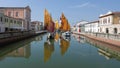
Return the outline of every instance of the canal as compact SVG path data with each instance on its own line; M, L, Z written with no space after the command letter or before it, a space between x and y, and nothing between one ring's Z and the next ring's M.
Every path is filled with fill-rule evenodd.
M2 47L0 47L0 68L120 68L120 48L116 47L114 47L111 45L106 44L93 40L87 38L82 36L73 34L70 38L66 40L63 38L59 38L58 39L59 35L57 35L55 40L48 40L47 38L47 34L42 34L40 35L35 37L20 41L16 43L12 44Z

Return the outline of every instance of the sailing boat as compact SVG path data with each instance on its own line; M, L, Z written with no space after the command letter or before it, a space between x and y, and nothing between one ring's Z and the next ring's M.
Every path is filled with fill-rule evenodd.
M57 33L59 29L59 23L56 19L55 24L55 29Z
M54 37L55 26L54 28L55 25L53 21L51 16L47 10L45 8L44 15L44 29L48 31L49 33L48 38L53 39L51 38L55 38Z
M60 18L61 22L61 27L60 28L62 35L67 36L69 37L70 35L70 24L69 24L67 19L63 13L62 14Z

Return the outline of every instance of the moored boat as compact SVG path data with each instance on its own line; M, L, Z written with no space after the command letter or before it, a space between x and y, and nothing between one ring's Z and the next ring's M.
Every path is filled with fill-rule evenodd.
M61 22L61 27L60 28L62 37L63 36L71 37L70 36L71 34L70 29L70 25L67 19L63 13L62 14L60 18Z
M54 39L54 35L55 27L54 28L55 24L53 21L51 16L45 8L44 15L44 29L48 31L49 33L47 37L50 39Z

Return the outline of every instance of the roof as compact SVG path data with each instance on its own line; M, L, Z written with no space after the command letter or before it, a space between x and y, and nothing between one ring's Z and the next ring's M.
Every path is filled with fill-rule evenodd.
M87 21L81 21L78 23L74 25L77 26L78 26L88 23Z
M99 18L105 17L111 15L113 15L120 16L120 12L109 12L106 14L102 15L101 14Z
M30 7L28 6L24 7L0 7L0 9L29 9L31 11Z
M98 23L100 21L92 21L94 22L89 22L92 23Z

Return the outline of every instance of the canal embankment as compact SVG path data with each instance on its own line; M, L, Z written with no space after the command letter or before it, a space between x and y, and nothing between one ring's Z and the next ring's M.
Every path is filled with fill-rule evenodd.
M16 42L21 40L26 39L39 35L43 33L46 33L48 31L41 31L37 32L31 31L23 31L19 32L8 32L0 33L0 46L6 45L11 43Z
M116 40L110 39L103 37L101 37L94 35L83 33L72 32L75 34L81 35L94 40L104 43L108 43L107 44L115 46L120 47L120 41Z

